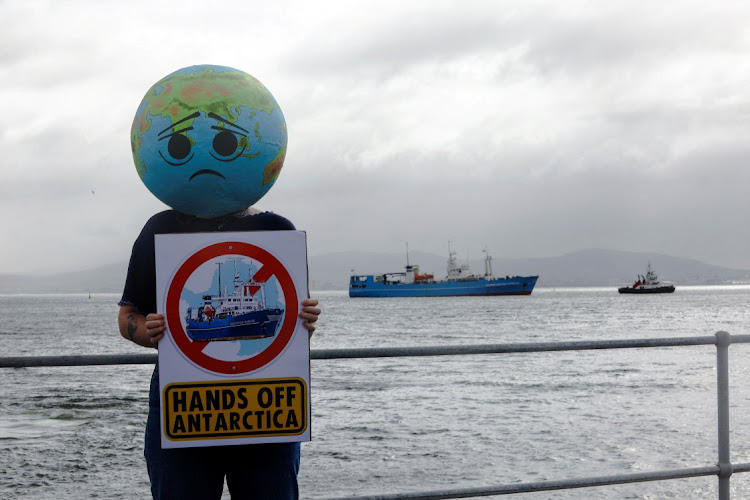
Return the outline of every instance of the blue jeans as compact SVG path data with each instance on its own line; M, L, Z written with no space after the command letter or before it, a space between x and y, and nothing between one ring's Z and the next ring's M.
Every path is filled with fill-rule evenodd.
M173 499L182 499L208 500L221 498L225 479L232 499L299 499L297 479L300 462L300 443L283 443L162 449L160 431L159 380L157 366L152 377L149 401L149 412L146 428L144 453L147 464L153 498L158 500Z

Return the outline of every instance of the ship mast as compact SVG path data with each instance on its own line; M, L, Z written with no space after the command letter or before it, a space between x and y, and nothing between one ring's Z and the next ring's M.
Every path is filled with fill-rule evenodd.
M220 297L222 296L221 281L221 263L217 263L218 269L219 270L218 275L218 296Z
M493 275L492 266L491 264L492 258L488 252L486 248L482 251L485 253L485 276L490 277Z
M452 272L456 266L455 263L455 252L452 251L450 241L448 241L448 247L449 255L447 267L447 273L448 277L452 277Z
M237 292L240 288L241 286L240 277L237 271L237 259L233 259L234 271L234 292Z

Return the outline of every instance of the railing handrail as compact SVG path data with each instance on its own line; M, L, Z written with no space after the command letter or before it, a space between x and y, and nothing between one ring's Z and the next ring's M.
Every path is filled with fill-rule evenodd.
M470 355L613 349L668 347L704 345L715 345L717 349L717 403L718 443L719 459L716 465L640 473L515 484L489 487L358 497L357 500L415 500L461 498L589 487L714 475L719 479L718 494L719 500L729 500L729 479L734 472L750 472L750 463L732 464L730 460L729 447L728 348L733 343L750 343L750 335L734 335L721 331L712 336L678 337L668 338L526 343L438 346L340 349L319 349L310 351L310 358L317 360L396 357ZM0 357L0 368L112 365L127 364L156 364L158 353L136 354L41 356L22 356Z
M720 465L708 466L636 473L534 482L472 488L468 488L412 493L349 497L330 498L325 500L431 500L501 495L581 488L667 480L719 475ZM734 464L733 472L750 472L750 463Z
M703 345L717 345L718 341L716 334L708 336L678 337L644 339L630 339L591 341L571 341L528 343L477 344L469 345L395 347L377 348L317 349L310 350L310 360L351 359L398 357L441 356L521 353L562 351L667 347ZM0 357L0 368L72 366L138 364L155 364L157 360L157 353L74 355L40 356L18 356ZM731 335L731 343L750 343L750 335Z

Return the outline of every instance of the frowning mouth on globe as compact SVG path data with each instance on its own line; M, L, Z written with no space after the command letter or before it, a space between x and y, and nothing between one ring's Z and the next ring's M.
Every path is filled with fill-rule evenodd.
M191 181L196 177L204 174L208 174L217 176L223 178L221 179L226 179L222 174L214 170L206 169L202 169L198 171L197 171L190 176L189 181Z

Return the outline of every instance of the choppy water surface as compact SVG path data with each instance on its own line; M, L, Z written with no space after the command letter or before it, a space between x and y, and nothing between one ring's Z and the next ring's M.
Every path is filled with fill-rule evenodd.
M304 444L300 485L303 498L437 490L714 465L717 459L715 352L713 346L447 357L352 360L317 360L312 362L312 442ZM333 348L508 343L713 335L717 330L748 334L750 287L681 287L675 294L658 296L621 296L611 289L537 289L531 297L375 299L349 299L344 292L318 292L324 311L312 349ZM151 366L2 369L0 416L0 498L143 498L149 495L142 445ZM0 296L0 338L3 356L144 352L120 337L116 327L117 295ZM681 498L717 498L715 477L530 494L521 498ZM730 348L732 461L750 462L750 392L747 386L749 345ZM750 474L733 475L733 498L750 498Z

